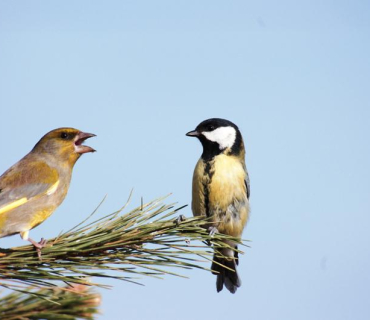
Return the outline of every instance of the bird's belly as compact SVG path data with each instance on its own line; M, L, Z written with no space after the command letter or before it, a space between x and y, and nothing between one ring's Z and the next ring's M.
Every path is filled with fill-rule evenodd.
M209 186L209 211L213 221L220 232L226 234L236 237L240 237L249 216L249 203L246 192L245 181L246 174L244 169L240 162L236 161L230 157L224 157L215 163L214 173Z
M249 206L248 201L243 202L229 205L226 210L219 208L221 207L210 208L213 223L217 228L220 233L226 234L237 238L241 237L244 228L248 219L249 213Z

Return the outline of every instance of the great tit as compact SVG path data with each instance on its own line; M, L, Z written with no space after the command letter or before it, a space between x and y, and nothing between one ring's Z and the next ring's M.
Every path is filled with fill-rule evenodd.
M212 118L201 122L194 131L187 132L187 136L198 138L203 146L203 152L194 170L192 186L192 210L194 216L207 216L211 221L209 228L211 233L218 232L240 239L249 216L250 208L249 204L250 190L250 182L245 163L245 150L242 136L237 126L228 120L216 118ZM211 269L213 273L217 275L216 287L218 293L222 290L224 285L232 293L236 292L237 288L241 286L241 281L238 275L236 266L240 262L236 251L223 248L221 252L215 251ZM237 244L228 240L229 245L237 250Z

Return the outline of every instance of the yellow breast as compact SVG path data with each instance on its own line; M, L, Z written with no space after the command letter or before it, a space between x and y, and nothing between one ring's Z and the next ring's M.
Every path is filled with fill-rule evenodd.
M223 209L225 209L236 199L240 201L246 197L246 191L245 182L246 174L243 165L237 157L220 154L217 158L213 165L213 173L210 186L210 202L218 206Z
M242 231L247 221L249 213L249 203L247 197L245 182L246 174L244 167L244 163L238 157L222 154L217 156L208 165L201 159L199 160L194 172L193 181L193 196L192 207L194 215L210 215L214 223L220 232L226 234L238 237L241 236Z

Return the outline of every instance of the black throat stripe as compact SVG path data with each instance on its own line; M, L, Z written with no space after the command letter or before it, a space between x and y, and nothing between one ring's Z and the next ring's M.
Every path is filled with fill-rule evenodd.
M203 181L204 197L204 202L205 210L207 218L211 217L209 203L210 186L214 172L213 167L213 158L212 160L206 161L205 164L204 175L208 177L208 179L204 179Z

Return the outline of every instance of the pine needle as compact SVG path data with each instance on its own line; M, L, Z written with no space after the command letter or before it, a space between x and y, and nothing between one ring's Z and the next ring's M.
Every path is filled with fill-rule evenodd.
M41 290L36 297L42 297L45 290L53 290L62 283L80 285L108 287L100 283L90 282L94 279L111 278L136 283L144 276L155 277L161 277L166 274L170 275L181 276L181 272L174 272L172 268L185 269L197 268L209 271L209 264L203 262L212 260L213 249L205 243L211 244L219 249L231 247L225 243L226 239L241 243L237 240L221 234L210 235L205 229L207 221L201 218L189 218L184 221L177 219L178 211L185 207L175 208L174 204L163 204L164 197L145 204L141 203L138 207L122 215L125 206L119 210L90 222L91 217L96 215L96 210L85 220L75 227L53 239L48 240L47 246L42 249L42 261L39 260L34 248L30 245L7 249L0 249L0 286L17 291L25 291L30 293L29 286ZM0 299L0 304L5 300Z
M0 319L7 320L32 319L44 319L57 320L87 319L94 319L101 301L100 295L94 292L91 287L80 285L76 285L72 287L55 288L54 290L29 288L6 295L1 299L0 310Z

